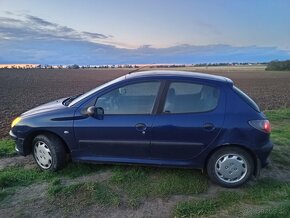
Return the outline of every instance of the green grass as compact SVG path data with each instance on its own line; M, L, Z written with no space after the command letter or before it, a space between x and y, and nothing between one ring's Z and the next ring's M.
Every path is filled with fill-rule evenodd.
M112 190L109 186L104 184L98 183L94 183L92 188L94 195L94 199L99 203L103 205L106 205L115 206L120 204L120 195Z
M0 189L0 202L1 202L10 195L14 194L14 191L12 190L8 190Z
M61 177L74 178L90 174L91 173L95 173L106 168L100 166L100 165L79 164L69 163L67 167L57 172L44 172L36 167L31 169L25 169L22 167L10 167L0 170L0 188L4 188L18 186L24 186L29 185L35 182L45 181L46 182L50 182Z
M15 146L15 142L13 140L9 139L0 139L0 157L4 157L7 156L7 157L16 155Z
M83 184L74 184L66 186L65 186L58 182L57 183L53 182L51 186L48 190L48 194L51 196L54 196L65 195L65 196L74 194L83 187Z
M37 169L24 169L21 167L10 167L2 170L0 170L0 188L4 188L18 186L24 186L29 185L35 182L41 181L45 181L50 180L56 176L53 173L43 172Z
M289 108L286 108L282 109L266 111L265 112L265 113L267 117L270 121L272 128L271 138L275 144L276 145L290 146L290 110Z
M201 193L207 190L208 185L207 180L199 171L176 169L168 169L144 167L116 166L115 167L111 167L113 175L110 179L101 183L95 182L85 182L69 185L62 184L61 180L57 176L50 180L48 191L49 196L62 208L66 204L66 208L75 203L77 204L88 205L95 203L106 206L117 206L121 204L134 208L138 207L141 201L145 199L158 197L162 198L171 196L172 195L189 195ZM83 199L83 203L76 202L79 198Z
M162 171L157 174L157 176L156 180L153 184L153 189L156 195L159 196L182 195L190 195L195 194L202 193L207 190L208 186L207 180L205 176L201 174L201 172L200 171L176 169L163 169Z
M265 113L267 117L270 121L272 128L271 138L275 144L276 145L286 146L290 147L290 109L277 109L279 110L274 110L266 111Z
M82 176L89 175L89 174L99 172L100 170L104 170L108 168L108 166L99 165L95 164L91 164L75 163L69 163L61 170L55 173L56 174L59 176L62 176L67 177L72 179L75 178Z
M120 196L115 192L107 185L96 182L85 182L81 183L73 184L66 186L58 183L51 184L48 190L48 193L51 198L51 201L61 206L66 207L70 205L77 205L75 206L81 205L86 206L95 203L106 206L118 206L120 203Z
M267 117L271 122L287 120L288 119L289 121L290 117L290 108L280 108L282 109L270 110L265 111L265 113Z
M264 204L270 201L280 202L290 200L290 184L285 182L281 182L271 179L263 179L253 186L249 186L245 188L242 192L231 191L227 191L219 193L217 197L212 198L208 199L187 201L178 203L174 211L175 217L197 217L206 215L210 215L226 209L231 209L233 205L237 205L243 203L251 205L255 204L256 205Z
M290 200L290 184L286 182L282 182L269 178L260 181L256 184L254 186L250 186L246 188L246 193L243 198L244 202L251 204L262 204L268 201L277 201Z
M272 154L271 152L271 157L272 161L281 165L282 166L290 166L290 160L289 156L290 150L290 109L284 108L280 109L267 111L265 113L267 117L270 121L272 128L271 139L275 145Z
M240 201L242 197L238 192L232 192L226 191L228 192L221 192L217 197L208 199L200 200L185 201L185 202L178 203L175 209L175 216L178 217L196 217L200 216L213 214L219 210L233 205Z
M262 211L257 214L250 216L253 218L279 218L277 217L285 218L290 217L290 201L287 201L287 202L275 208L267 209Z
M288 169L290 165L290 160L289 156L290 150L289 148L285 149L283 149L275 147L271 154L270 153L270 158L272 162L276 162L274 163L280 167L278 168L284 168Z
M140 201L144 198L160 197L164 198L173 195L184 195L197 194L206 191L208 186L207 179L199 172L191 170L175 169L170 169L135 167L118 167L113 171L113 175L110 180L110 184L114 189L118 189L125 194L128 198L129 206L136 207L138 206Z
M272 127L271 138L275 144L275 145L284 146L290 146L290 119L286 119L279 121L275 121L271 122Z

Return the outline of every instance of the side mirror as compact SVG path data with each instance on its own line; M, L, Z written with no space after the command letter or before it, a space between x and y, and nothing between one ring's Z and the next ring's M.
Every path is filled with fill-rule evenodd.
M99 107L91 106L87 108L87 115L88 115L95 118L100 120L103 119L104 113L104 109L101 107Z

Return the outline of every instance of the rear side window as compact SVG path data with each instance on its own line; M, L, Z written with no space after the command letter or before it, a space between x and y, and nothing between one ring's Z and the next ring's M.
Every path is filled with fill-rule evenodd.
M219 98L219 89L215 87L206 85L200 84L181 82L174 82L170 84L170 85L167 93L163 111L165 113L187 113L204 112L213 110L217 106Z
M254 109L259 112L260 112L260 109L256 103L246 94L241 90L235 86L233 86L234 91L248 104Z

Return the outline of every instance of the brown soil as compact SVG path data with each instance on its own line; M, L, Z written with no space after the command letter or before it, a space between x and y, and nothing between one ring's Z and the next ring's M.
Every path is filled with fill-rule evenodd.
M20 156L10 157L0 158L0 170L1 170L8 167L19 166L24 166L24 168L30 168L35 167L34 159L33 159L32 155L30 155L26 157L22 156Z
M0 108L0 138L8 136L11 120L23 112L36 106L49 101L68 96L74 95L85 92L107 81L125 74L131 70L125 69L98 70L88 69L71 70L65 69L29 69L25 70L9 69L0 69L0 97L1 101ZM256 100L263 110L290 106L290 72L266 72L262 69L257 70L249 68L239 70L228 68L192 68L191 70L226 76L233 80L238 86ZM176 70L184 70L182 67Z

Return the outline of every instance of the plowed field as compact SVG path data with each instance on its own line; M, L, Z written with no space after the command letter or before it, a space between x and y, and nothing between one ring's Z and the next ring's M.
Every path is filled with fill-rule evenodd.
M46 102L63 97L69 96L85 92L107 81L125 74L131 70L124 69L101 70L99 69L95 70L91 69L87 70L83 69L76 70L58 69L28 69L24 70L14 69L0 69L0 138L8 135L10 124L14 117L31 108ZM188 70L205 72L225 76L233 80L237 85L254 99L258 103L262 110L269 109L273 109L290 106L290 72L271 72L260 69L248 69L207 68L202 68L198 69L194 68L181 68L177 70Z

